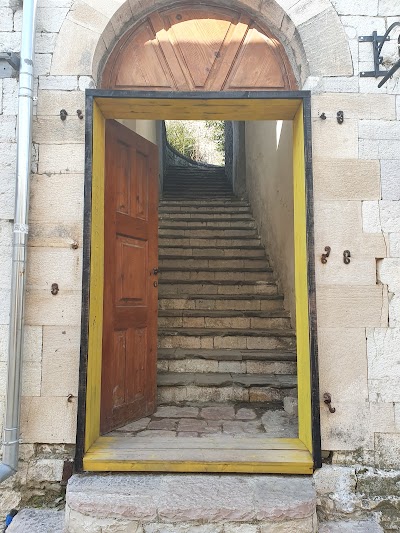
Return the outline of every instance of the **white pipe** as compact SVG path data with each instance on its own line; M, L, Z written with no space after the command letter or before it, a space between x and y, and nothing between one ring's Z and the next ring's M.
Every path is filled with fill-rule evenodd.
M20 414L23 347L24 311L26 264L28 233L29 187L31 167L33 99L33 88L34 84L33 69L37 0L24 0L23 10L18 102L17 133L17 156L13 242L9 339L7 378L6 401L3 435L3 456L0 465L0 482L15 474L18 468L20 429Z

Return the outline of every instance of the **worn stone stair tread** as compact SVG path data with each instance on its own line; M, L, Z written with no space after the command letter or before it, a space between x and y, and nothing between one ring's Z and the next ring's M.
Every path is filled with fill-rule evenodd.
M241 240L245 239L250 240L255 239L260 240L260 237L256 234L255 236L250 235L230 236L218 235L210 237L208 236L198 236L178 235L164 234L159 236L160 239L185 239L190 238L198 240L201 239L205 241L209 241L210 239L214 240ZM219 229L221 228L216 228Z
M269 267L198 267L184 267L162 266L161 276L163 272L224 272L228 273L232 272L236 273L245 272L273 272L273 268ZM238 285L244 282L241 280L234 281L232 280L210 280L211 281L218 282L220 281L225 283L213 283L216 284L223 285L228 281L230 281L229 285ZM200 280L169 280L175 283L194 282ZM166 279L161 277L159 281L162 282L167 282ZM204 280L204 283L208 283L208 280ZM270 285L277 285L271 282Z
M259 475L245 476L238 474L215 475L211 474L176 474L172 475L156 473L152 475L139 473L102 475L96 474L76 474L69 480L67 490L67 505L72 510L87 516L89 508L92 516L112 516L117 519L148 522L153 523L160 517L165 525L160 524L160 530L171 531L170 524L183 523L192 524L187 531L199 529L195 524L204 523L210 524L212 532L212 524L229 523L242 524L257 523L261 521L277 521L311 519L315 513L316 495L312 477L296 476ZM138 447L141 442L134 442Z
M171 295L167 294L160 297L160 299L197 300L283 300L283 296L279 294L256 294L238 294L240 295L232 294L187 294ZM190 281L195 282L195 280L183 280L181 283L184 281Z
M159 336L185 336L204 337L202 336L215 337L219 336L224 337L241 336L248 337L295 337L294 331L290 329L230 329L232 328L227 329L211 328L213 329L201 328L159 328Z
M159 282L162 283L170 283L182 285L200 284L201 283L208 285L231 286L229 285L238 286L276 286L276 283L272 281L271 282L267 281L237 280L206 280L202 282L198 280L167 280L162 278L162 272ZM167 267L169 271L195 271L197 272L206 271L209 270L205 268L193 269L195 270L189 268L183 269L172 267ZM236 270L219 269L210 268L209 271L216 272L220 271L225 272L235 272ZM264 269L257 269L257 271L264 272L270 270ZM243 269L239 269L236 271L246 271ZM191 295L198 297L203 295ZM162 270L167 271L165 268ZM214 295L210 295L211 298Z
M200 387L229 387L235 385L246 388L255 387L269 387L281 389L291 389L297 387L297 379L295 375L281 374L274 375L272 374L246 374L224 373L202 373L160 372L157 376L157 383L159 387L174 387L194 385Z
M207 349L163 348L165 349L158 348L158 359L163 360L203 359L207 360L230 361L256 360L259 361L286 361L295 362L297 358L295 351L289 350L255 350L247 349L243 350L227 349Z
M338 521L332 521L320 523L318 528L319 533L383 533L384 531L382 527L374 520L340 520Z
M264 251L263 247L260 245L257 246L253 245L246 245L242 246L233 245L229 246L224 246L224 248L234 250L240 250L244 249L249 250L260 251L260 250ZM204 248L203 246L191 245L180 245L179 248L185 250L189 249L196 250L203 250ZM160 244L159 246L159 250L162 250L172 248L176 248L176 246L172 244L173 245L164 244ZM197 256L187 256L190 257L196 257L197 259Z
M64 512L63 510L32 508L27 508L19 511L17 515L14 518L11 524L7 529L7 533L64 533Z
M285 318L290 317L290 313L283 308L281 309L267 311L241 310L190 310L183 309L161 310L158 311L158 315L162 317L201 317L224 318L232 317L233 318L241 317L252 318Z

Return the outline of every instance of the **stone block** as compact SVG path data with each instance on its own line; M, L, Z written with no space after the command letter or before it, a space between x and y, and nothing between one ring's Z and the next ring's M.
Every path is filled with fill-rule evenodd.
M24 533L29 531L29 533L64 533L64 513L62 510L48 509L21 509L7 529L8 533Z
M330 7L297 27L301 38L308 61L311 75L342 76L349 76L353 75L352 59L344 30L339 18L333 9ZM313 9L313 6L321 4L321 2L308 2L309 6L308 9Z
M50 290L52 284L56 282L65 290L80 290L82 285L82 257L81 250L74 250L71 248L58 249L60 248L52 248L30 247L28 252L27 271L27 289L45 289Z
M324 522L320 524L319 529L319 533L383 533L384 531L380 525L376 522L372 520L340 520L338 521L334 521Z
M51 175L34 175L31 179L31 196L30 225L34 222L42 224L52 225L60 229L60 237L64 234L63 226L69 227L70 223L78 223L81 227L83 219L83 190L84 178L82 174L55 174ZM73 241L69 241L70 246Z
M400 258L386 258L388 259L383 259L377 262L377 280L381 283L388 285L389 291L392 292L397 293L400 288Z
M385 377L380 379L368 379L369 394L370 402L383 402L387 403L392 402L400 402L400 390L398 384L399 382L398 377L393 378L389 377Z
M64 144L60 145L40 145L39 174L52 174L56 173L75 174L84 172L84 144Z
M301 0L294 3L289 7L285 10L290 18L297 27L299 26L320 14L328 10L331 10L331 3L327 0L321 0L317 2L310 2L307 0Z
M323 403L320 410L321 422L322 450L355 450L360 448L364 448L368 450L374 450L374 445L373 432L370 422L370 414L369 403L361 400L355 399L353 394L353 398L351 402L346 402L333 398L332 404L337 411L332 415Z
M70 394L76 396L78 392L79 362L80 344L80 327L75 327L45 326L43 329L43 341L42 396L63 396L67 397Z
M371 16L341 16L340 19L342 23L346 28L346 31L348 28L352 28L355 30L355 34L353 38L360 36L371 35L373 31L377 31L379 35L383 35L386 30L385 23L384 19ZM367 44L361 43L360 46L361 47L369 48ZM372 57L371 51L369 56Z
M320 252L316 254L316 280L317 286L328 285L374 285L376 282L376 259L373 257L367 257L363 255L357 255L352 252L351 262L347 266L343 261L343 251L341 250L333 256L332 252L327 264L322 264L320 260L321 254Z
M59 34L53 56L51 74L55 76L86 75L93 74L92 63L95 52L101 38L98 33L87 28L68 19L66 19ZM71 47L71 35L73 35L74 42L78 44ZM105 47L103 43L104 51L105 53Z
M370 16L375 17L378 13L378 0L354 0L351 2L347 2L347 0L332 0L332 3L336 10L340 15L357 15Z
M397 120L400 120L400 96L396 96L396 112Z
M379 4L378 13L379 16L393 16L397 6L395 7L394 8L393 0L379 0ZM397 15L398 13L398 8L397 10Z
M35 118L33 122L33 141L40 144L57 144L80 143L84 143L85 137L85 132L84 121L79 119L74 109L72 116L67 117L66 121L61 121L60 118L44 117Z
M361 202L351 201L315 201L315 248L321 254L327 244L337 251L332 254L327 264L318 263L322 266L329 266L331 258L336 261L338 257L343 258L343 251L347 249L351 251L352 256L364 259L387 257L387 246L385 236L371 222L376 222L375 211L370 209L372 201ZM350 267L351 263L345 266L342 261L342 266ZM367 233L380 233L378 235L373 235Z
M367 346L368 368L368 375L369 379L396 378L400 378L400 368L398 354L398 349L400 338L400 328L389 328L376 328L371 330L367 330Z
M398 161L394 160L381 160L381 177L382 199L385 200L400 200L400 190L399 169L399 165Z
M394 403L386 403L380 402L378 403L370 403L370 419L371 429L374 433L385 432L396 432L395 415Z
M360 120L359 125L359 138L363 139L382 140L380 139L389 140L397 140L400 136L400 122L395 120ZM385 96L391 96L390 94Z
M389 294L389 327L391 328L400 326L400 296L397 294Z
M0 32L11 32L13 29L13 12L11 8L7 7L0 7Z
M51 75L49 76L39 76L39 89L42 90L72 91L78 90L78 80L77 76L69 75Z
M400 469L400 433L377 433L375 437L376 463L378 468L389 468Z
M18 52L20 51L21 41L21 32L0 32L0 49L9 52L11 51Z
M233 420L235 417L235 411L233 406L216 406L212 407L206 407L201 410L201 415L203 419L210 420Z
M380 167L378 161L374 161L351 159L322 159L316 158L313 163L314 191L314 197L318 200L367 200L380 199Z
M63 471L63 467L64 459L38 459L35 461L30 463L28 467L28 474L27 476L28 482L38 483L45 482L60 482L62 478Z
M0 256L2 260L0 264L0 288L8 288L10 285L11 277L12 255L12 250L11 246L0 246Z
M21 437L24 443L67 443L74 444L76 439L76 409L77 407L76 398L69 402L66 397L23 397L21 409Z
M387 288L384 286L322 286L317 289L317 303L318 323L319 327L331 328L332 327L354 328L371 327L385 327L388 323L388 309Z
M258 525L244 524L236 524L232 523L230 524L225 523L223 526L223 533L259 533L260 531L260 526ZM215 533L211 531L210 531L210 533Z
M335 118L337 110L343 110L345 117L351 119L384 120L388 121L396 119L395 96L384 94L356 94L336 93L334 94L318 94L313 96L312 101L312 118L318 118L323 111L329 118ZM345 78L345 80L350 80L354 78Z
M18 109L18 82L16 78L7 78L3 80L3 100L2 98L3 106L3 115L17 115Z
M359 144L359 155L360 159L389 159L400 160L400 140L382 140L360 139Z
M377 232L397 233L400 223L400 202L392 201L370 201L372 202L367 201L363 203L362 209L363 217L363 230L370 233Z
M64 290L60 284L60 291L57 296L53 296L49 290L27 290L26 294L25 317L25 323L28 325L51 325L76 326L80 325L81 305L81 291L70 291Z
M37 116L55 116L59 118L60 109L65 109L68 113L68 120L77 118L76 111L79 109L84 111L85 103L85 94L81 91L70 91L68 92L64 91L60 92L56 90L53 91L49 90L44 91L39 90L38 94L37 109Z
M94 79L90 76L79 76L79 89L80 91L84 91L87 89L92 89L96 87L96 85Z
M13 220L14 214L14 200L15 178L15 174L11 172L11 168L7 171L3 171L0 175L0 218L7 220ZM7 147L10 145L3 144L2 146L0 143L0 151L3 147ZM15 150L11 149L7 151L13 155L14 151ZM3 159L0 153L0 160Z
M36 29L37 33L43 32L46 33L58 33L69 10L67 7L55 7L37 7L37 25ZM21 31L22 27L22 10L20 10L15 13L14 20L14 31Z
M35 47L35 51L39 54L52 54L55 48L56 42L59 33L36 33Z
M313 119L312 124L313 144L316 154L323 154L325 158L342 159L358 159L358 121L353 119L346 120L343 124L339 125L335 117L324 120L318 119ZM364 157L364 159L371 159L371 157Z
M50 74L50 70L52 58L52 54L46 54L43 53L39 54L35 54L34 65L34 76L36 77L41 76L45 76Z
M389 256L399 258L400 256L400 233L390 233L389 236Z

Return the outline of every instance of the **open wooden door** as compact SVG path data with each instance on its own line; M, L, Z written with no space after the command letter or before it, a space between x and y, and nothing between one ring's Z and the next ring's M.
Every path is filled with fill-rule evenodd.
M134 420L139 419L153 413L156 407L157 312L158 304L157 274L158 248L158 151L155 145L113 120L107 120L105 138L105 204L104 239L104 307L101 406L100 430L103 434Z

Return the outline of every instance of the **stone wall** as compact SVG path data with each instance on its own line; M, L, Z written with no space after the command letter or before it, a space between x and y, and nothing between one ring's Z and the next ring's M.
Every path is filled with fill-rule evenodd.
M358 36L377 30L381 35L391 22L400 19L398 0L242 0L219 0L220 5L241 6L263 20L283 42L302 88L312 90L313 144L315 192L315 237L321 394L329 390L337 413L331 415L322 403L321 414L323 449L335 451L338 461L350 460L391 470L400 469L400 401L398 345L400 330L399 264L400 260L400 188L399 184L400 140L400 81L397 75L379 90L375 78L359 78L359 72L372 69L372 45L358 42ZM168 0L140 0L100 2L96 0L39 0L35 69L36 102L34 124L34 154L32 166L29 259L26 316L26 333L22 417L22 439L29 452L23 459L21 473L7 484L7 497L2 500L6 509L18 503L21 485L27 486L27 479L37 479L37 486L59 480L65 456L72 457L75 438L81 299L81 255L83 209L84 123L77 117L76 109L84 109L84 89L94 87L99 70L114 43L128 26L157 5L166 5ZM0 79L0 304L0 381L4 392L9 311L11 233L13 214L13 191L15 178L17 79ZM0 0L0 51L18 51L21 37L21 1ZM398 31L383 51L385 66L397 59L396 42ZM332 250L328 263L322 266L319 258L328 244ZM39 460L54 460L54 468L38 469ZM49 287L56 281L60 287L59 295L52 297ZM45 459L34 453L39 444L47 448ZM351 264L343 264L343 250L351 251ZM344 124L338 124L336 116L338 110L344 111ZM63 107L69 114L63 123L58 114Z
M285 296L285 307L290 311L293 325L295 325L294 251L293 189L292 134L292 121L248 121L245 128L246 173L246 184L250 202L262 241L266 248L269 259L278 277L279 287Z

